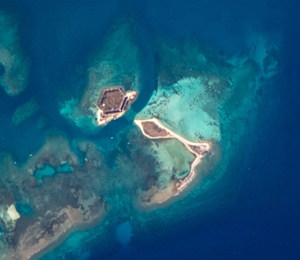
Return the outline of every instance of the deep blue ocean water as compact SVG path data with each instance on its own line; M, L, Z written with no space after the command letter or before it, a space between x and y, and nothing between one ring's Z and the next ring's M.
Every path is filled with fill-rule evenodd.
M180 39L194 35L201 40L211 42L229 53L234 53L245 48L247 39L253 28L267 35L281 35L280 56L280 69L278 75L272 81L273 86L257 121L258 125L249 136L244 160L233 169L243 176L239 190L235 191L237 199L230 207L193 218L177 227L166 226L159 241L151 239L132 238L131 249L122 249L107 256L107 259L174 259L300 259L300 223L300 169L299 165L300 125L300 66L299 51L300 41L299 18L300 4L295 1L216 1L179 0L167 1L97 1L91 0L77 1L0 0L0 7L8 8L20 14L22 20L20 28L22 36L22 44L32 58L30 82L28 89L17 98L8 97L0 90L1 125L0 130L0 149L12 151L20 160L25 160L28 153L32 153L42 145L46 132L30 126L36 123L39 115L46 114L50 125L66 132L71 138L87 136L60 117L58 105L58 89L63 85L72 86L71 91L76 94L82 80L81 75L74 73L79 66L85 65L88 57L99 45L110 25L118 18L128 13L135 15L140 23L138 39L142 47L144 70L148 72L144 78L149 92L132 108L138 112L147 102L147 98L152 94L154 84L153 79L154 71L148 32L156 32L175 39ZM33 93L38 97L41 107L37 115L27 121L19 128L12 125L10 121L13 112L17 105L31 97ZM100 132L103 138L114 135L111 127ZM100 259L95 248L88 259L95 260ZM118 123L118 130L129 124L124 120ZM88 136L91 139L99 136Z

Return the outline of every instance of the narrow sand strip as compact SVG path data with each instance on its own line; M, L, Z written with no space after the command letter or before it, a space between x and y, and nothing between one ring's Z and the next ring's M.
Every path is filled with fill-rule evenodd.
M210 149L210 147L208 143L202 143L190 142L161 124L157 118L151 118L153 119L143 120L134 120L134 122L141 130L143 134L147 137L151 139L168 139L173 138L177 139L182 143L183 143L188 150L193 154L195 155L195 160L192 162L190 171L189 175L182 180L179 180L177 184L176 183L177 192L172 196L175 196L179 194L182 190L186 188L189 183L192 182L195 177L196 173L195 169L197 165L201 162L201 160L206 152ZM154 124L159 128L167 132L167 135L161 136L157 135L157 132L152 135L152 136L146 133L143 124L143 123L147 122L151 122ZM168 198L167 199L159 201L159 203L161 203L167 200Z

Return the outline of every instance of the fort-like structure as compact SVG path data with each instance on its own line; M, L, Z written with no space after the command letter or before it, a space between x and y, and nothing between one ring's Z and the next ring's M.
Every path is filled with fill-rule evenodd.
M132 103L134 102L137 95L136 91L125 93L121 86L115 86L111 87L107 87L102 89L101 94L97 102L98 111L97 114L97 125L103 125L122 116L129 108Z

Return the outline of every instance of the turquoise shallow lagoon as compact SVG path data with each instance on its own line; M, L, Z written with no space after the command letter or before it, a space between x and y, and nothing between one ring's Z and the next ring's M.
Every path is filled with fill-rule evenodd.
M293 28L299 23L296 10L300 8L297 3L271 0L263 2L191 1L81 1L11 1L0 0L0 9L18 17L20 38L20 43L31 60L29 83L26 90L16 97L9 96L0 88L0 152L12 154L18 169L23 169L44 145L46 136L63 136L69 143L71 151L66 158L59 157L60 150L66 149L62 140L54 144L53 158L57 155L64 163L60 165L50 159L43 165L37 161L38 168L33 175L37 179L36 190L45 192L31 192L27 202L22 196L22 190L28 183L15 188L3 165L0 175L9 180L1 182L0 189L8 185L13 192L17 210L21 216L17 222L16 231L39 217L48 204L50 212L55 212L54 203L73 203L64 187L84 187L100 198L106 213L102 220L78 229L49 247L47 254L39 256L43 260L58 259L170 259L297 259L300 254L297 242L299 231L299 167L295 163L298 157L299 107L297 100L299 93L298 85L300 64L296 56L299 41ZM158 166L147 148L159 146L162 154L168 146L163 143L153 142L143 136L132 120L137 115L147 116L153 96L168 95L174 90L173 80L198 76L199 68L192 58L183 59L194 45L198 47L211 65L201 67L201 75L220 75L234 85L223 91L207 83L206 89L210 87L218 103L220 93L229 97L217 108L212 102L205 104L206 114L198 114L201 118L207 114L213 117L215 125L199 126L199 140L193 140L193 134L198 126L198 119L189 127L173 130L187 135L192 141L211 141L215 160L204 159L204 164L197 169L205 173L177 198L158 208L142 210L132 202L137 189L146 190L159 174L157 169L168 169L170 162L161 161ZM85 131L63 117L60 113L62 100L79 96L85 91L89 62L101 47L111 29L125 17L132 17L136 23L135 40L139 50L140 60L139 97L125 116L96 131ZM17 127L10 120L16 109L34 96L38 99L39 110ZM261 58L264 54L263 46L271 46L276 45L276 55L269 55L280 62L274 73L258 72L264 65ZM180 114L189 115L187 106L182 106L177 113L154 109L149 111L158 114L171 129ZM246 75L254 75L257 88L247 83L242 64L247 57L251 57L257 65L250 65ZM34 195L41 197L40 208L30 206ZM177 91L185 93L191 90L181 80ZM11 202L7 193L1 192L1 203ZM185 70L185 61L190 61L190 73ZM0 260L8 249L0 247ZM164 58L167 53L172 61L169 66ZM217 134L209 136L211 129L220 134L219 140ZM18 244L17 233L12 239L14 244ZM168 51L156 46L171 46ZM22 184L22 177L13 180ZM201 92L200 101L206 96ZM184 42L191 40L190 47ZM88 192L81 197L90 197ZM164 185L164 179L160 180L160 185ZM80 160L76 165L75 156ZM224 65L224 60L232 65ZM93 163L87 164L86 159Z

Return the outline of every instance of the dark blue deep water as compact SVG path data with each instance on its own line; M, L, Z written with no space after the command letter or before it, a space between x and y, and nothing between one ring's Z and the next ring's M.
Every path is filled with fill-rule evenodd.
M32 58L30 81L28 89L18 97L14 98L6 96L1 88L0 93L1 126L0 131L0 151L8 150L14 153L19 160L25 160L27 154L36 151L41 145L47 132L31 127L41 113L46 114L49 120L49 124L62 130L72 138L87 136L80 130L59 116L58 97L58 90L65 85L72 86L70 92L77 93L83 77L74 73L79 66L85 65L88 57L98 46L109 27L117 18L129 13L137 17L140 25L138 39L142 46L144 70L148 72L144 79L148 90L139 102L132 107L137 112L145 105L153 90L154 82L153 77L154 73L149 34L144 31L159 33L175 39L180 39L194 35L200 40L209 41L230 54L244 49L248 34L253 28L267 35L279 35L281 44L280 51L280 71L272 81L273 86L257 121L258 125L249 136L247 151L243 160L231 170L238 171L243 178L234 203L225 209L194 217L179 226L162 227L160 239L154 239L132 238L132 249L121 249L108 255L106 259L130 259L135 260L174 259L300 259L300 169L299 165L300 125L300 58L299 54L300 38L300 2L281 0L250 1L216 0L134 0L104 1L54 0L50 1L28 0L0 0L0 7L18 13L22 18L20 28L22 36L22 44ZM31 97L33 93L38 97L41 107L38 114L28 120L19 128L11 124L10 119L17 105ZM112 127L103 130L102 137L115 135ZM88 259L99 260L96 247ZM118 123L120 129L129 124L125 120ZM88 136L91 140L97 137Z

